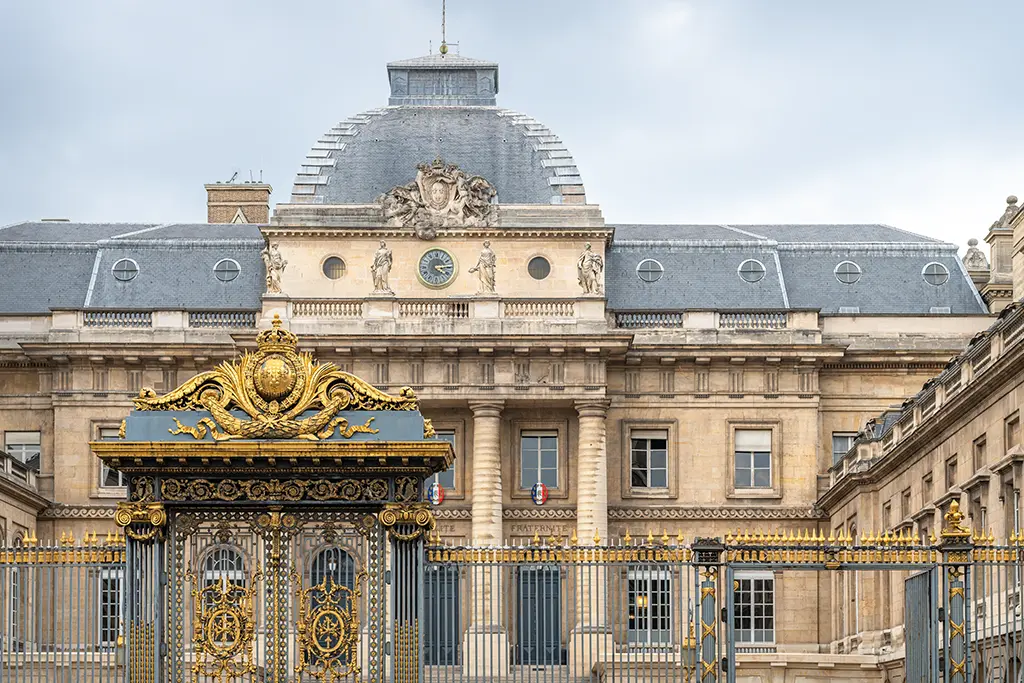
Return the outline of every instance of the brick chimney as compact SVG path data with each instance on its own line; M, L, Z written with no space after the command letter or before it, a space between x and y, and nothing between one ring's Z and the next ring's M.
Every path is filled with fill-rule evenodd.
M204 185L207 192L208 223L244 223L265 224L269 222L269 203L272 187L268 184L253 182L234 183L230 182Z

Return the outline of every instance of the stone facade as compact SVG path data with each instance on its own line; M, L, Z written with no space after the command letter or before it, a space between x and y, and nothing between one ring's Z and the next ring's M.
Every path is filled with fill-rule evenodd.
M829 287L845 286L838 268L850 258L913 259L914 269L956 252L927 238L904 243L905 234L878 226L783 226L804 237L761 234L727 226L629 226L619 272L610 273L616 230L585 197L578 171L561 142L534 120L503 110L480 111L534 146L521 148L524 168L502 166L515 150L478 161L499 195L484 220L467 221L461 206L430 227L388 219L372 198L409 187L416 166L372 165L342 177L344 154L358 155L371 134L358 131L420 114L399 106L355 117L331 130L304 161L292 199L267 216L269 185L207 184L211 224L210 251L232 244L238 214L287 262L273 288L246 307L220 305L231 270L213 270L197 304L163 294L169 304L0 310L0 432L39 432L40 469L14 491L0 475L0 513L9 529L32 531L43 541L112 530L113 505L126 491L93 455L88 442L109 437L144 386L163 392L253 345L255 333L278 314L311 353L388 391L412 386L437 431L453 439L457 459L444 502L435 510L444 542L484 545L576 537L581 544L619 542L624 536L720 537L739 528L789 531L880 526L879 503L912 491L906 513L891 516L890 524L935 531L943 487L941 462L959 453L957 487L968 484L970 443L989 433L983 470L1015 456L997 434L1021 399L1020 380L1000 371L1000 384L980 390L995 375L981 375L941 410L957 410L954 421L917 417L918 432L935 431L925 451L918 437L872 456L884 464L860 475L844 468L884 445L864 442L834 465L835 447L856 435L868 420L914 395L992 321L966 274L937 262L959 294L920 279L918 299L877 284L856 294L894 307L876 315L838 299L823 307L799 308L788 298L817 287L786 285L776 246L787 239L788 269L819 258ZM861 622L849 617L849 589L834 577L787 573L776 579L774 655L750 654L742 665L752 679L805 678L883 679L882 632L901 623L897 597L881 604L879 578L866 578L856 606ZM652 298L612 306L618 281L653 283L660 275L644 250L660 250L662 262L681 252L718 274L678 288L718 297L715 307L670 306ZM1007 282L1024 293L1023 225L1017 213L1013 224L992 230L991 310L1003 309ZM1016 477L1015 463L976 483L986 514L995 514L1005 472ZM471 272L486 241L495 256L493 294ZM234 259L244 275L264 266L249 243ZM463 69L495 69L494 79L479 86L489 102L497 88L496 65L459 63ZM548 501L535 505L530 488L547 476ZM504 187L510 186L533 203L501 203ZM396 174L392 187L370 186L382 169ZM392 75L435 67L418 62L394 66ZM391 265L383 278L374 255L388 249ZM456 139L452 153L466 155L469 175L473 149ZM935 489L925 496L918 483L930 467ZM969 276L983 284L985 267L975 257ZM159 236L163 226L142 226L137 232ZM994 345L992 355L1001 367L1009 362ZM664 441L664 467L652 454ZM1006 230L1017 233L1010 259ZM117 276L88 262L100 278ZM760 260L732 252L757 249Z

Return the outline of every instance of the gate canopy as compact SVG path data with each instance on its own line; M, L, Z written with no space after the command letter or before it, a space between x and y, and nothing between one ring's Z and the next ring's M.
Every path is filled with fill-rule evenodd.
M411 502L420 500L423 479L450 466L454 457L450 444L437 440L430 422L421 415L414 392L405 386L394 397L353 375L298 351L298 338L275 317L271 328L258 334L256 351L246 351L240 359L200 373L161 397L147 387L134 400L135 408L122 423L119 440L92 442L91 448L107 465L129 475L132 498L165 501L239 500L294 502L302 500L348 502ZM157 487L155 491L140 491L137 485Z

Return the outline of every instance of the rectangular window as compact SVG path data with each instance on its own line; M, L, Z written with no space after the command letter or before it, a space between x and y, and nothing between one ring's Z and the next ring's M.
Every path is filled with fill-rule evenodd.
M892 508L891 503L887 502L883 505L882 512L882 525L883 531L888 531L892 526L892 521L891 516Z
M973 468L976 472L984 467L986 459L986 437L983 436L973 442Z
M4 433L4 451L21 462L38 471L40 465L41 431L9 431Z
M667 442L668 438L668 430L632 430L630 434L631 440L631 487L636 488L668 488Z
M101 462L101 467L100 486L110 488L123 487L127 486L127 481L123 474ZM99 430L99 440L113 440L118 438L119 429L110 427L101 427Z
M945 462L945 486L947 490L956 485L957 481L957 468L958 464L957 459L957 455L953 455Z
M435 482L439 483L445 492L454 492L456 484L455 477L455 471L456 465L454 460L452 465L445 471L434 474L428 482L428 486ZM440 441L447 441L455 450L455 432L452 430L436 430L437 438ZM456 458L458 457L456 452Z
M759 430L737 429L735 433L735 488L770 488L772 484L771 477L771 446L772 434L771 430Z
M901 504L900 509L901 519L905 519L910 515L911 495L911 490L908 488L901 493Z
M1005 431L1006 449L1008 450L1020 444L1021 442L1021 436L1020 419L1019 414L1015 414L1008 419L1005 424Z
M933 498L933 474L930 472L922 477L922 504L927 505Z
M832 432L832 450L833 464L839 462L849 451L853 447L853 443L856 437L856 433L836 432Z
M531 489L535 483L541 482L550 488L558 488L558 437L556 432L544 432L522 431L520 440L521 452L521 488L526 489Z
M22 586L20 568L16 566L10 568L9 572L10 578L10 610L9 647L21 642L21 621L22 611L21 607L22 595Z
M117 569L105 569L100 571L99 598L99 620L100 643L104 646L114 646L117 640L122 610L122 586L123 570Z
M736 573L734 584L734 629L736 642L756 644L774 644L774 575L768 571L764 573Z
M672 639L672 576L671 571L659 568L650 567L629 569L627 576L628 642L632 644L653 645L670 644Z

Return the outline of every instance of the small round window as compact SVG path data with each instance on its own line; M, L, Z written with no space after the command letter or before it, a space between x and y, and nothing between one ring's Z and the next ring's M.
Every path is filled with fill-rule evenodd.
M240 267L236 260L230 259L222 259L215 264L214 269L214 273L218 280L225 282L229 282L237 278L240 271Z
M139 269L137 264L134 260L125 258L120 260L115 263L112 269L112 273L117 280L124 282L131 281L138 275Z
M835 267L834 274L838 281L844 284L852 284L856 282L860 279L862 272L859 265L850 261L843 261Z
M339 279L344 276L346 269L346 264L340 257L333 256L326 259L323 264L322 269L325 276L330 279L335 280Z
M754 283L758 282L764 278L766 271L764 264L757 260L753 259L749 259L742 262L738 269L739 276L745 281L749 283Z
M637 276L643 281L648 283L652 283L660 280L664 273L664 269L661 263L653 259L644 259L638 265L636 269Z
M922 271L922 275L924 279L929 285L940 286L946 283L949 278L949 271L943 264L936 262L931 262L926 265Z
M537 256L528 261L528 271L531 277L537 280L544 280L550 273L551 267L549 261L545 258L541 256Z

